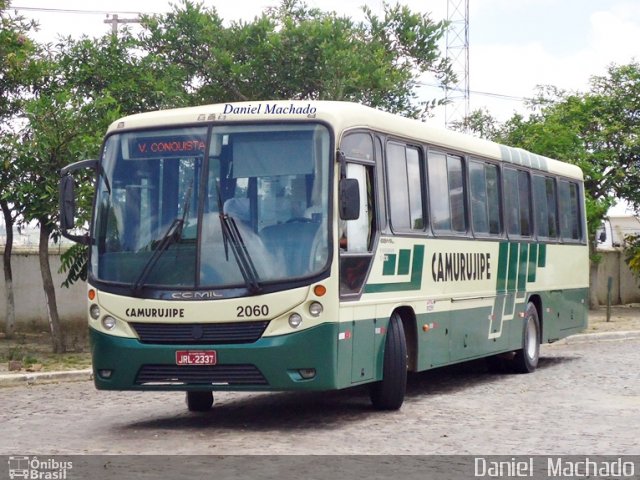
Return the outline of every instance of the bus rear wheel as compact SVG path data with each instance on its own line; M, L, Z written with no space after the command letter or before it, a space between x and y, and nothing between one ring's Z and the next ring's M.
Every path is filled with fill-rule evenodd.
M539 360L540 346L540 325L538 313L534 304L530 302L527 306L525 313L525 319L523 327L522 345L522 349L517 351L513 360L513 367L516 372L521 373L531 373L537 368Z
M209 391L186 391L186 400L187 406L189 411L202 412L210 410L214 402L213 394Z
M382 380L371 385L370 390L370 397L373 405L376 409L383 410L398 410L402 405L405 397L407 378L407 349L405 336L401 318L399 314L395 313L391 316L386 337L383 361L383 376Z

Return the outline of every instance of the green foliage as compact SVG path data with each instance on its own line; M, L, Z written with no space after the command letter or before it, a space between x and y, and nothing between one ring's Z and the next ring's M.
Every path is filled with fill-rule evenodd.
M625 238L625 259L630 269L635 276L640 280L640 235L626 235Z
M78 280L86 281L87 277L88 255L88 248L86 245L78 244L74 244L73 246L61 254L61 266L58 273L67 273L67 277L61 286L69 287Z
M423 116L433 103L416 101L415 91L417 75L428 71L444 82L452 77L450 66L441 56L437 43L444 33L445 23L432 21L428 15L413 14L407 7L384 5L384 17L380 18L365 7L366 20L358 23L346 17L308 7L298 0L283 0L279 7L271 9L249 23L235 22L226 27L214 9L187 0L166 15L146 18L140 44L155 68L179 76L192 104L265 99L308 99L351 100L414 117Z

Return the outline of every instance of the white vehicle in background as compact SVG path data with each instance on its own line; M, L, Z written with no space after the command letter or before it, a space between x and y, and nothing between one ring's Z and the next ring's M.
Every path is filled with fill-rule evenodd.
M596 236L598 243L597 248L601 250L609 250L624 247L625 237L629 235L640 235L640 219L636 216L628 214L626 215L611 215L605 218L600 228L597 232Z

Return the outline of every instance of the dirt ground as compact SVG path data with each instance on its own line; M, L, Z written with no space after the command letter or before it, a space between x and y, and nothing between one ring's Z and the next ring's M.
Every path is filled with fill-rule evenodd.
M9 362L18 362L12 366L21 368L14 373L23 372L70 370L87 368L91 365L86 325L76 325L68 331L66 336L67 354L53 354L49 333L44 329L33 329L29 331L17 333L14 339L6 339L0 331L0 374L9 373ZM640 330L640 304L629 304L631 305L612 306L608 322L606 306L589 312L589 324L585 333L592 333Z
M640 330L640 304L637 303L633 304L612 306L610 310L610 318L607 322L607 310L606 305L589 311L589 322L588 327L585 333L607 332L616 331L629 331Z

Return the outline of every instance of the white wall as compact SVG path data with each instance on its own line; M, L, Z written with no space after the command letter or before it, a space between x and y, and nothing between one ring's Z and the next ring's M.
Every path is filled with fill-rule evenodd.
M598 266L597 294L598 300L601 305L606 305L607 301L607 288L608 278L612 277L611 301L613 305L617 304L640 303L640 284L629 268L625 261L624 252L617 250L610 251L598 251L602 258Z
M34 324L47 325L48 319L46 301L42 284L37 250L32 248L14 247L12 258L13 283L15 299L16 321L18 328L23 325ZM56 291L56 296L59 314L62 322L78 322L86 319L87 288L86 283L81 281L76 283L69 288L61 287L62 282L66 279L66 274L59 274L58 271L61 265L59 252L50 253L51 270ZM0 276L0 327L3 331L6 319L6 302L4 272Z

